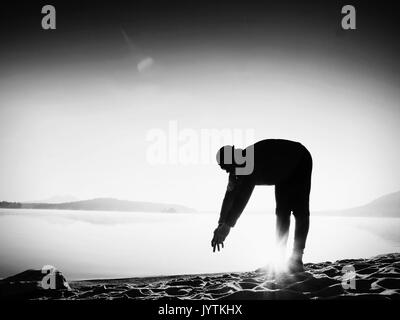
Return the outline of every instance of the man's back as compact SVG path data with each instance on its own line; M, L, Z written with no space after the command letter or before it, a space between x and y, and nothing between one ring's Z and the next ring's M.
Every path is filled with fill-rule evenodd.
M262 185L274 185L286 180L295 169L304 154L309 151L301 144L293 141L279 139L265 139L267 140L262 140L247 148L254 147L254 168L253 173L248 176L255 184Z

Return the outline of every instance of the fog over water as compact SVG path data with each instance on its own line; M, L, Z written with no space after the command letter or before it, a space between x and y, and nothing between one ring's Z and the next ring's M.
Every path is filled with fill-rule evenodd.
M225 247L220 253L213 253L210 245L211 237L217 221L217 214L207 213L184 214L109 212L97 211L15 210L0 209L0 277L6 277L30 268L40 269L45 264L53 265L60 269L68 279L115 278L154 275L186 274L231 271L240 271L253 270L266 264L273 249L275 224L273 215L258 213L243 213L238 224L232 230L225 243ZM400 243L398 232L400 228L400 218L360 218L328 217L314 216L311 221L311 227L304 258L305 262L316 262L347 258L369 257L379 254L399 251ZM289 240L293 238L293 223Z

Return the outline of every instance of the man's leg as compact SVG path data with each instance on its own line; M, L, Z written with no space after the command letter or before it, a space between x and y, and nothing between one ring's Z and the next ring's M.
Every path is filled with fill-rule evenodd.
M276 240L278 247L282 248L286 248L288 237L290 225L290 218L291 210L289 206L289 202L288 191L286 186L278 185L275 187L276 209Z
M302 260L303 255L307 237L309 229L309 209L296 210L294 211L295 219L295 232L294 237L293 258Z
M290 262L290 269L293 271L303 271L304 269L302 260L309 229L309 216L310 218L309 202L311 187L311 182L312 168L313 164L311 154L307 151L304 156L297 169L293 181L293 193L292 197L293 201L293 213L295 217L295 231L293 253Z
M295 226L294 241L293 252L290 261L290 269L293 271L304 271L303 262L303 255L305 247L309 229L309 219L310 215L309 204L310 181L306 181L301 185L296 187L296 194L294 197L295 202L294 207L293 214L295 218Z
M293 213L295 217L295 227L294 242L293 251L289 261L289 270L292 272L303 272L304 270L303 259L303 255L307 237L309 228L309 208L299 207L294 209Z

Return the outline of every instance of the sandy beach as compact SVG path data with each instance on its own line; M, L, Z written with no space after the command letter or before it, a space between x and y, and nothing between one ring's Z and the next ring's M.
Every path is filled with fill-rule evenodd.
M349 259L332 262L312 263L305 264L305 272L293 274L273 272L267 269L260 269L251 272L172 276L102 280L74 281L69 282L70 290L44 290L40 288L27 294L7 294L12 291L5 289L21 285L22 281L12 281L5 279L1 281L2 293L2 298L50 299L79 300L93 299L120 300L134 299L141 300L176 300L180 299L199 300L212 300L216 299L229 300L277 300L310 299L400 299L400 253L394 253L377 256L369 259ZM350 268L356 272L346 278L344 268ZM355 274L355 280L352 285L351 280Z

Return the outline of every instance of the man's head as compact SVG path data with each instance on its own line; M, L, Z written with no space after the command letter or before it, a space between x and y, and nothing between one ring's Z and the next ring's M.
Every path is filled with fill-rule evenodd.
M222 169L229 173L233 173L236 167L236 165L234 159L234 154L237 149L233 148L235 147L230 145L225 145L218 150L216 157L217 161L221 168Z
M230 145L225 145L218 150L216 157L218 163L222 169L229 173L233 173L237 175L248 175L252 173L254 168L254 146L250 146L244 150Z

